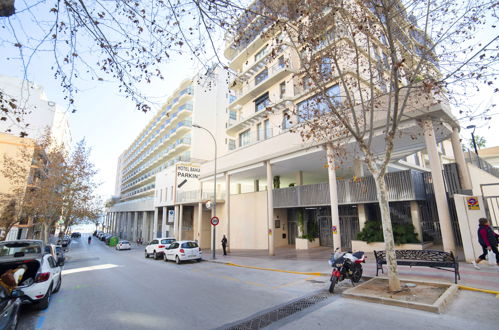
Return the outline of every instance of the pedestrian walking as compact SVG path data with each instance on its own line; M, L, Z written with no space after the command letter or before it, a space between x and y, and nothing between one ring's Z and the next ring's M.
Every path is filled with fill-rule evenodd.
M226 248L228 240L227 239L224 233L222 240L221 241L221 242L223 250L223 254L226 255L227 255Z
M483 254L479 256L477 260L472 262L473 266L477 269L480 269L478 265L477 265L480 261L485 260L487 255L492 255L488 252L491 251L495 254L496 263L499 267L499 262L498 239L499 235L495 233L489 224L488 220L485 218L479 218L478 239L480 245L481 245L483 250Z
M88 238L88 244L91 244L91 241L92 239L90 235Z

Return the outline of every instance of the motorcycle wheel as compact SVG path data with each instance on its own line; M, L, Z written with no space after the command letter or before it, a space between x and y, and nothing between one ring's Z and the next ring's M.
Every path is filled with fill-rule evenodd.
M357 283L361 280L362 276L363 270L361 265L358 265L354 268L352 276L352 281L355 283Z
M331 278L331 283L329 288L329 292L332 293L334 293L334 289L337 282L338 282L338 279L334 274Z

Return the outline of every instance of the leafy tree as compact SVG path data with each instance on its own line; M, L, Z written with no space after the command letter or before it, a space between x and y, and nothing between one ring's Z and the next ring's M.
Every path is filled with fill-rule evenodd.
M2 234L0 237L0 241L4 241L6 239L7 235L11 229L18 221L18 209L16 206L16 200L12 199L4 208L0 216L0 227L2 230Z
M483 136L475 135L474 136L474 137L477 149L481 149L486 147L487 142L485 138ZM474 143L472 139L470 139L469 144L469 148L474 151Z

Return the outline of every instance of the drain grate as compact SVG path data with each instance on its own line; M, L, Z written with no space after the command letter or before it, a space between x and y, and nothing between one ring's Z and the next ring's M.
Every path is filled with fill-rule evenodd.
M245 330L260 329L269 325L272 323L294 314L314 305L331 297L329 293L322 292L314 295L302 298L280 307L274 310L257 316L249 320L245 320L238 324L230 326L227 330Z

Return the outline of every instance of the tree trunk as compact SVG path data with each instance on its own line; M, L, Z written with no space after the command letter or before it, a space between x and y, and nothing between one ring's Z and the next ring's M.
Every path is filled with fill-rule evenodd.
M375 176L375 180L382 221L382 226L385 245L387 266L388 270L389 291L398 291L401 289L396 260L395 247L389 205L386 185L385 180L385 174Z
M49 226L45 223L43 223L42 226L42 239L46 245L47 243L48 245L49 230Z

